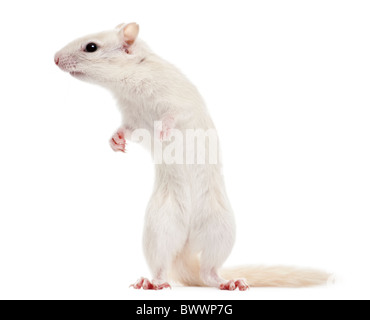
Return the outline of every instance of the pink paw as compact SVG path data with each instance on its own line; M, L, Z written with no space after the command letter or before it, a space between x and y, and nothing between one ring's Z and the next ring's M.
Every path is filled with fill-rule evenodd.
M121 152L125 153L126 151L126 141L123 130L121 129L119 129L114 135L110 141L110 144L112 148L115 152Z
M237 280L232 280L226 283L220 285L220 290L226 290L233 291L237 289L238 289L241 291L245 291L249 289L249 287L245 279L239 279Z
M160 140L163 141L169 141L169 140L171 133L171 129L167 128L163 130L160 133Z
M171 286L167 283L164 283L157 285L145 278L140 278L137 282L131 285L130 287L132 287L135 289L154 290L161 290L166 288L170 288L171 290Z
M159 139L162 141L170 141L170 138L175 125L175 119L173 118L174 117L168 116L162 121L158 122L157 133L159 130Z

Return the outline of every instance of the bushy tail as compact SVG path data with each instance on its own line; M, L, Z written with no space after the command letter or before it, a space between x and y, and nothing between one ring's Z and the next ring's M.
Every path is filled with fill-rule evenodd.
M277 266L273 267L259 266L244 266L246 267L241 267L226 269L222 269L220 272L221 277L225 279L232 279L245 278L250 287L289 287L291 288L315 286L327 284L332 277L330 274L318 270L297 268L293 267Z
M224 280L234 280L244 278L250 287L289 287L293 288L323 285L329 283L333 276L325 272L312 269L281 266L266 267L268 266L240 266L242 267L220 269L219 274ZM181 254L177 256L172 267L171 279L186 286L206 286L200 278L200 267L199 256L192 254L187 246Z

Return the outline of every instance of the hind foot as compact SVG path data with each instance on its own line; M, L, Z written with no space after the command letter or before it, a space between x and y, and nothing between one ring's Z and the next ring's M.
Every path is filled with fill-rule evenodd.
M159 284L155 284L153 280L152 282L145 278L140 278L137 282L131 285L130 287L133 287L134 289L155 290L162 290L168 288L172 289L171 288L171 287L167 282Z
M238 289L241 291L245 291L249 289L249 287L245 279L240 279L236 280L232 280L227 282L220 285L220 290L224 290L233 291L237 289Z

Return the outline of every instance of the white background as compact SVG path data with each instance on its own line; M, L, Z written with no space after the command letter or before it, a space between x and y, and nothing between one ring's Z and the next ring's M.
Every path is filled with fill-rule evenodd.
M368 1L231 1L124 1L3 1L0 6L1 42L0 57L0 299L308 299L369 298L369 270L370 120L370 5ZM109 147L108 140L120 123L120 117L111 94L102 89L79 81L60 71L53 63L54 53L76 37L112 28L120 23L135 21L141 25L141 35L156 52L179 67L198 87L206 100L221 137L227 186L238 224L237 243L227 265L253 264L306 266L322 269L336 274L337 284L329 287L305 289L253 289L248 292L221 292L215 289L174 287L172 291L154 292L135 291L128 286L141 276L150 276L141 249L142 230L145 208L153 186L153 170L149 154L138 145L129 145L127 154L116 154Z

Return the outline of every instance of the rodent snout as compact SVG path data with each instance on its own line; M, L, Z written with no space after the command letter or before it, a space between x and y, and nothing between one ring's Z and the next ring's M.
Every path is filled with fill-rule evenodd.
M72 56L59 53L57 53L54 57L54 61L57 66L62 70L67 72L76 71L77 62L75 60Z

